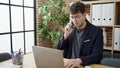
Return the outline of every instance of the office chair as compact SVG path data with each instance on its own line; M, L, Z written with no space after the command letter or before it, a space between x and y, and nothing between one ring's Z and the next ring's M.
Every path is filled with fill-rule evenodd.
M110 51L103 51L103 58L111 58L111 54L112 55Z
M100 63L100 64L110 66L117 68L120 68L120 59L114 58L103 58Z
M10 59L11 59L11 55L8 53L0 53L0 62Z

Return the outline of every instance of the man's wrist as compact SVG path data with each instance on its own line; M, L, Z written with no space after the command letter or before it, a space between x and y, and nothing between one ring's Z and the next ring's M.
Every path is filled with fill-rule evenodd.
M82 64L82 60L79 58L77 58L77 61L80 63L78 64Z

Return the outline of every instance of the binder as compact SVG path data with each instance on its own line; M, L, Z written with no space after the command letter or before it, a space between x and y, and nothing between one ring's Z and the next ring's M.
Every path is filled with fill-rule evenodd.
M114 18L114 14L113 10L114 12L113 5L114 7L113 3L109 3L107 4L102 4L102 25L105 26L112 26L113 24Z
M114 39L114 50L120 50L120 28L115 28Z
M102 15L101 10L101 6L103 5L99 4L95 4L93 5L92 6L92 23L97 26L101 26L101 13Z
M107 15L109 14L107 14L109 10L108 9L106 4L102 4L102 23L103 27L105 25L107 25Z
M110 25L113 25L114 21L114 11L113 13L114 9L114 6L113 8L114 4L112 3L111 3L107 5L108 7L108 11L109 9L108 13L107 17L108 15L107 19L107 23Z

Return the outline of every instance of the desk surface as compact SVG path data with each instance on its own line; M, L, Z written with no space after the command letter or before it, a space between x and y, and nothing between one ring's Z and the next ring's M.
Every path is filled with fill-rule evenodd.
M0 62L0 68L2 67L2 68L6 68L6 67L2 67L3 65L9 65L9 68L19 68L22 67L22 68L36 68L35 61L34 61L33 53L31 53L24 56L23 65L22 66L20 66L19 67L15 65L13 67L12 60L8 60L4 62ZM99 65L99 64L92 64L92 65L90 65L92 68L113 68L114 67L104 66L104 65ZM83 66L80 66L78 68L84 68ZM68 61L65 58L64 61ZM12 66L10 67L10 66ZM7 68L8 68L8 67Z

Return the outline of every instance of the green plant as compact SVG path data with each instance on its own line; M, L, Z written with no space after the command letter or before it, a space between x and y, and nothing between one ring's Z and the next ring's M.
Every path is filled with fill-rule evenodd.
M56 44L56 42L61 35L62 32L60 31L56 32L53 31L49 32L49 34L53 43Z
M46 38L51 39L54 44L56 44L57 41L61 34L62 30L63 29L59 26L62 25L63 28L65 24L66 26L66 22L67 24L69 20L69 15L70 14L66 13L65 14L64 7L66 7L66 3L62 0L48 0L46 1L45 2L39 9L39 12L40 16L42 19L42 21L40 25L39 26L39 31L38 31L40 35L42 38Z
M39 26L39 34L42 35L40 36L44 38L49 37L49 31L50 31L47 25L42 24L40 25Z

